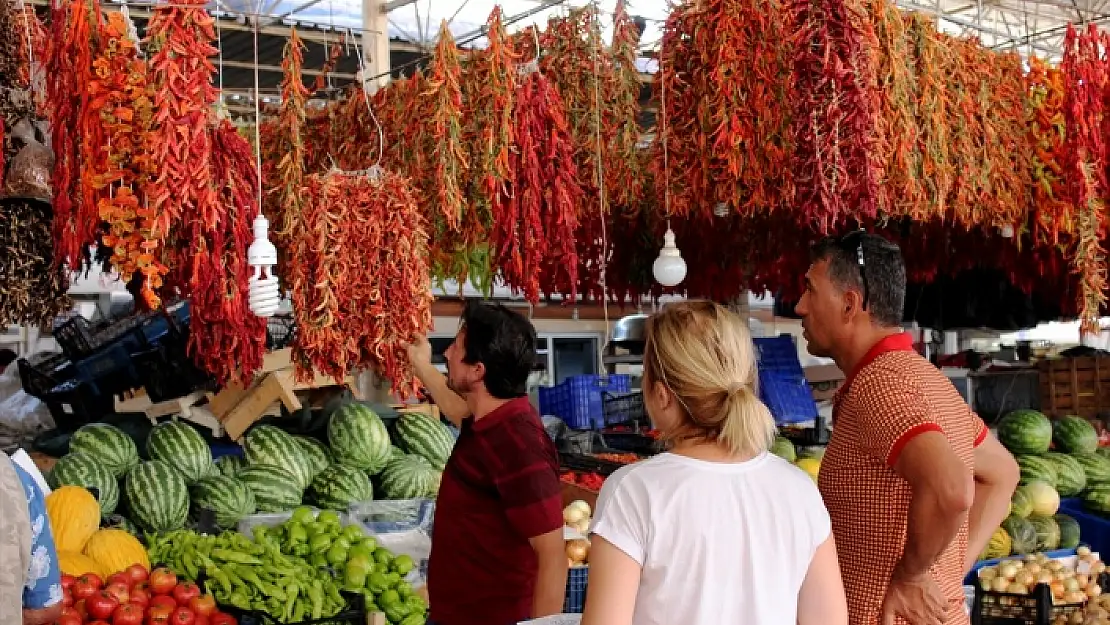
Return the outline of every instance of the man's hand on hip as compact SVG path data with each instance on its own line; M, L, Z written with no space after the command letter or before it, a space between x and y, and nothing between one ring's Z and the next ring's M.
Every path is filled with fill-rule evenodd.
M929 574L911 576L900 574L896 571L889 584L881 611L881 625L894 625L896 617L901 617L911 625L940 625L945 622L947 613L947 602L939 587Z

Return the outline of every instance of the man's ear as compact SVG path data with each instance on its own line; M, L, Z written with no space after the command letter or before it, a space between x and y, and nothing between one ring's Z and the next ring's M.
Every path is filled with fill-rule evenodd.
M842 294L842 310L845 320L849 320L863 312L863 299L862 295L858 290L852 289L845 289Z
M475 374L477 380L484 380L486 373L486 369L483 363L480 362L475 365L473 370Z

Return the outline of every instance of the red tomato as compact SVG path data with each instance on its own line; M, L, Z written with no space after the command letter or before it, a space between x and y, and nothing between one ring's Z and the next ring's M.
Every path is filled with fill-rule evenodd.
M169 625L170 617L175 609L167 606L151 606L147 612L147 625Z
M139 605L145 608L147 606L151 603L151 597L148 590L136 587L130 591L129 603Z
M55 625L83 625L83 621L80 616L73 614L64 614L56 621Z
M119 600L107 591L101 591L86 600L86 609L90 617L94 619L107 619L111 617L113 613L120 604Z
M76 577L71 575L65 574L61 574L61 585L64 590L70 590L73 586L76 581Z
M101 619L97 619L97 620L90 622L89 625L109 625L111 624L106 621Z
M177 604L173 597L168 595L157 595L150 599L149 607L152 609L156 607L163 607L167 608L171 611L177 607Z
M124 571L130 579L132 586L144 582L149 578L149 574L146 568L140 564L134 564Z
M112 621L112 625L142 625L145 611L144 607L136 604L123 604L118 607L113 614Z
M194 625L210 625L210 621L208 616L197 614L195 618Z
M202 616L211 616L216 610L216 606L215 599L210 595L200 595L189 600L188 607L196 614Z
M106 586L114 584L121 584L129 589L131 587L132 583L129 576L124 572L118 572L109 576L106 582Z
M87 619L86 600L81 599L75 602L72 608L63 608L63 614L65 614L67 610L81 618L83 621Z
M98 592L100 586L96 586L87 581L81 581L82 577L74 585L71 592L74 599L78 601L90 598Z
M149 579L149 583L151 591L154 595L167 595L172 593L177 584L177 577L171 570L164 568L158 568L151 572Z
M68 607L73 605L75 601L71 591L68 589L63 589L63 606Z
M87 573L77 578L76 582L80 583L82 582L91 585L98 590L104 586L103 580L99 575L92 573Z
M175 587L172 594L174 598L179 606L187 606L193 598L200 596L201 592L199 586L192 582L182 582Z
M216 611L209 618L209 625L238 625L236 619L231 615Z
M195 614L189 609L185 607L178 607L172 614L170 618L170 625L195 625Z
M124 582L116 582L108 585L105 590L107 592L116 598L121 604L125 604L129 602L130 593L129 588L129 584Z

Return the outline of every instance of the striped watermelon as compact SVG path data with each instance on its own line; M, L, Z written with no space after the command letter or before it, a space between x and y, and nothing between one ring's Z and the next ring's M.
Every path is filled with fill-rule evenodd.
M189 506L188 489L180 472L161 461L148 461L140 464L128 471L125 481L124 494L130 513L131 520L142 529L149 532L165 532L182 528L187 521Z
M248 465L244 457L236 455L223 456L215 460L215 466L221 475L228 477L235 477L239 471Z
M1039 480L1045 482L1054 487L1057 481L1057 472L1055 463L1044 456L1030 455L1020 455L1016 457L1020 470L1020 483L1025 484L1035 480Z
M118 481L105 465L88 453L82 452L69 454L59 459L55 465L52 474L52 480L55 486L71 485L96 490L102 518L112 514L118 505L119 493Z
M184 422L173 420L156 425L150 432L146 444L147 453L152 460L160 460L180 471L187 484L191 484L205 477L212 475L216 470L213 464L211 450L208 444L196 429Z
M1012 454L1039 454L1047 452L1052 441L1052 424L1044 414L1034 410L1016 410L1005 415L998 423L997 434L1000 441Z
M438 489L441 473L432 467L430 463L422 457L410 455L403 458L392 459L388 462L380 474L380 481L383 493L386 499L415 499L433 496Z
M1110 446L1105 446L1103 447L1099 447L1096 451L1097 454L1102 456L1110 460Z
M1096 484L1101 484L1110 483L1110 458L1098 453L1081 453L1070 456L1078 462L1083 469L1085 473L1088 486Z
M368 406L358 403L351 403L343 406L332 415L328 424L328 439L335 461L375 474L383 468L390 457L390 439L384 423Z
M305 453L305 457L309 465L310 473L313 479L332 464L331 453L327 446L323 443L316 439L302 436L296 436L294 437Z
M1078 494L1086 487L1087 480L1084 467L1077 459L1065 454L1050 452L1044 456L1055 464L1057 476L1056 488L1062 497L1070 497Z
M118 479L123 477L128 471L139 463L138 449L131 437L119 429L105 423L96 423L83 426L72 435L69 448L70 453L85 452L97 459Z
M237 478L249 488L253 493L258 512L285 512L300 506L302 502L303 490L297 487L296 479L291 471L285 467L277 466L256 465L252 464L239 472Z
M1052 551L1059 548L1060 540L1060 529L1054 517L1050 516L1034 516L1029 519L1030 523L1034 526L1037 536L1037 551L1042 552Z
M120 529L129 533L137 537L141 537L141 531L134 523L124 516L117 514L113 514L102 521L101 527L111 529Z
M293 483L298 491L303 492L311 482L311 472L305 451L294 436L276 427L269 425L259 425L254 427L246 434L243 444L245 457L249 465L253 466L257 465L284 468L294 476Z
M1072 415L1056 420L1053 424L1053 440L1057 449L1066 453L1093 453L1098 447L1098 434L1092 424L1085 418Z
M390 453L390 459L400 458L407 455L405 451L399 447L391 444Z
M436 470L443 470L452 451L455 441L454 437L445 425L423 414L405 413L398 418L394 426L394 432L400 446L409 453L425 458Z
M1078 522L1071 516L1064 514L1058 514L1054 517L1060 532L1059 549L1073 549L1079 546L1080 540L1080 528Z
M227 529L235 528L241 519L256 512L256 505L253 491L244 483L236 478L219 475L204 478L195 483L190 490L195 511L206 509L213 512L217 526Z
M1110 484L1098 484L1083 493L1082 497L1086 508L1095 512L1106 514L1110 514Z
M335 464L325 469L315 478L306 496L321 509L326 509L346 511L353 502L368 501L373 499L373 489L369 478L363 470L345 465Z

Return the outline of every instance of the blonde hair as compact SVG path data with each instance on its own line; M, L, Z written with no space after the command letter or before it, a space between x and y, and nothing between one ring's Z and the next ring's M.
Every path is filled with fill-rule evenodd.
M647 321L644 360L645 389L660 381L677 399L683 415L682 423L664 436L671 442L696 440L720 442L736 455L758 454L770 448L776 433L774 418L757 395L757 364L753 342L745 321L724 307L708 301L691 301L668 305Z

